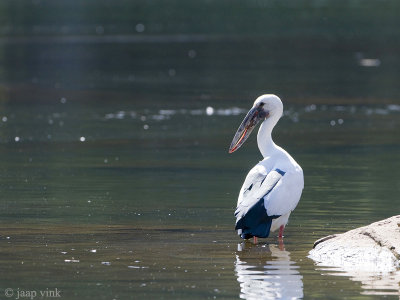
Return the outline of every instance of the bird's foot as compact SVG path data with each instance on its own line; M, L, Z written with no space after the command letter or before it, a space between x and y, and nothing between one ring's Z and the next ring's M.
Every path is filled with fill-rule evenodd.
M258 238L255 236L253 236L253 243L256 244L258 243Z

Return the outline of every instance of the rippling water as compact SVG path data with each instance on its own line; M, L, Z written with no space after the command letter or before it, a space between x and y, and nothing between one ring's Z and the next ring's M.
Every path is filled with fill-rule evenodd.
M251 102L244 99L246 106L221 106L213 98L198 107L141 107L123 102L80 103L69 99L28 107L10 102L5 104L1 129L2 172L1 249L2 286L17 289L32 289L59 288L66 297L91 297L118 298L135 297L198 298L229 297L256 298L321 297L328 293L337 298L374 297L378 295L398 295L396 274L356 274L316 265L307 256L315 240L328 234L342 232L392 215L398 189L397 179L386 174L397 174L398 146L397 134L399 109L396 104L372 106L359 105L287 104L283 117L274 132L276 142L286 148L304 168L306 185L301 202L291 217L283 245L274 236L256 245L242 243L233 230L234 222L233 213L239 188L249 168L261 158L253 136L235 155L226 154L231 138Z
M299 267L294 262L290 260L290 252L286 251L282 242L278 245L272 244L265 244L258 247L249 247L250 243L248 243L248 249L245 249L246 246L244 242L243 245L238 245L238 254L236 257L237 260L235 269L238 282L240 283L241 291L240 298L249 299L298 299L303 298L303 276L298 272Z
M68 1L50 2L37 0L18 5L13 2L1 3L3 20L0 24L0 190L0 296L12 291L14 299L23 291L59 290L63 299L137 299L146 298L193 299L216 298L272 299L305 298L355 299L398 298L399 269L388 272L362 272L318 264L306 257L314 241L321 237L371 223L398 213L399 175L399 100L397 38L394 28L398 28L397 2L386 1L387 8L370 2L357 9L328 1L309 5L262 1L236 2L237 6L204 1L183 4L158 1L116 1L111 7L104 1L72 4ZM304 169L305 187L301 201L291 216L282 244L273 235L255 245L241 241L234 231L234 212L239 190L248 170L261 159L254 134L239 151L229 155L228 148L235 131L256 97L265 92L280 94L285 106L284 115L273 132L275 142L287 150ZM204 7L212 8L208 20L204 22ZM16 11L25 18L11 18Z

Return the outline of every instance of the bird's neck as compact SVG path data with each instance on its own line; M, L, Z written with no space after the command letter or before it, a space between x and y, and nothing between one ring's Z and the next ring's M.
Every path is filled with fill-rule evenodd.
M271 156L275 152L277 151L277 145L273 142L271 134L273 129L277 122L279 118L278 119L272 118L267 118L269 119L264 120L259 129L257 136L257 141L259 149L264 158Z

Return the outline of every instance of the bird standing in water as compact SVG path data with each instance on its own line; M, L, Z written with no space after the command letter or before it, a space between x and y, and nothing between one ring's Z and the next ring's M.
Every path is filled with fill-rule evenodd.
M271 94L267 94L259 97L255 100L254 104L239 127L230 146L229 153L236 151L246 140L257 124L262 121L257 137L257 141L259 149L264 158L250 170L239 193L237 207L235 212L236 220L235 229L244 240L253 237L256 243L258 237L265 238L269 236L270 232L279 229L279 238L282 239L284 229L288 221L290 214L295 208L299 202L304 185L304 180L302 168L285 150L275 144L272 139L271 134L274 127L283 114L283 104L278 96Z

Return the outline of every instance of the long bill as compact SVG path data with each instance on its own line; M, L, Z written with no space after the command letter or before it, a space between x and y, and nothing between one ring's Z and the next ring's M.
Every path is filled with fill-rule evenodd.
M262 110L262 108L257 107L253 107L247 114L246 116L240 125L233 139L229 149L229 153L232 153L238 149L247 139L250 135L252 131L259 122L261 120L266 117Z

